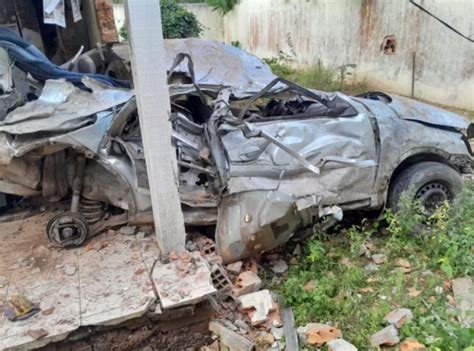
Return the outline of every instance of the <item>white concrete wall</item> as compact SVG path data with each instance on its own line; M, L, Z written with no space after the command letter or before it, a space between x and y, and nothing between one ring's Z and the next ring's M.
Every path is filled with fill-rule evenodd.
M462 38L405 0L240 0L238 5L229 13L219 20L220 15L204 4L187 4L186 7L195 13L202 24L210 29L203 32L204 37L226 42L239 41L243 48L261 57L277 57L282 51L295 65L306 66L314 64L320 60L323 64L334 67L350 63L356 63L355 77L359 80L366 80L372 87L410 96L412 71L412 53L416 52L415 97L445 105L474 110L474 44ZM468 36L474 37L474 0L418 0L419 3ZM395 35L397 39L397 49L395 55L386 55L379 49L385 35Z

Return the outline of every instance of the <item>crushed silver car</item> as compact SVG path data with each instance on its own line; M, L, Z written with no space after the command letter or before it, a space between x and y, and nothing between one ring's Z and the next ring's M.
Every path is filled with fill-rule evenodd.
M453 199L462 188L463 176L471 173L472 155L468 139L474 136L473 125L457 115L413 100L380 92L371 92L356 97L310 90L274 76L264 62L240 49L206 40L185 39L166 41L166 54L170 69L171 122L179 169L179 191L186 224L196 226L215 226L215 238L219 253L226 263L270 250L286 242L296 233L316 222L330 223L341 219L344 211L381 209L385 206L396 208L402 192L409 191L430 211L440 202ZM99 80L88 74L45 81L11 58L11 48L0 41L0 103L5 106L3 119L0 123L0 192L27 197L41 196L49 201L71 198L70 211L53 218L46 229L51 242L61 246L79 245L105 228L124 223L139 224L152 223L151 204L137 110L133 92L115 81ZM93 73L98 64L88 65L88 73Z

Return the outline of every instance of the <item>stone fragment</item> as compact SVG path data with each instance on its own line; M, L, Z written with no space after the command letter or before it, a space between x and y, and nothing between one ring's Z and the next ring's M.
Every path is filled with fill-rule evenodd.
M335 339L333 340L332 340L327 343L328 349L328 351L357 351L357 349L355 346L343 339Z
M413 314L411 310L406 308L400 308L393 310L387 314L383 319L397 328L401 328L405 323L413 318Z
M292 256L300 256L302 254L302 250L300 245L298 244L297 244L292 254L294 255Z
M310 323L305 326L299 327L297 331L299 338L302 344L314 347L320 347L330 341L335 339L342 338L342 334L340 330L336 328L326 324L316 323Z
M147 232L143 231L139 231L137 234L137 239L140 240L144 240L146 236L147 237L148 236Z
M288 267L287 263L283 260L279 259L281 260L278 260L272 265L271 270L276 274L283 274L287 272L288 271Z
M379 268L376 264L372 263L367 264L364 268L367 272L373 272L378 270Z
M274 302L269 290L263 290L240 296L238 299L242 312L247 313L249 317L251 324L254 326L260 325L266 322L270 312L276 310L278 306Z
M30 337L36 340L40 339L48 335L49 334L45 329L41 328L42 329L29 330L27 333Z
M77 269L75 265L71 264L67 264L63 267L63 271L65 275L71 276L75 274Z
M386 262L386 256L383 254L373 254L371 257L374 263L378 265L380 265Z
M284 331L283 327L272 327L271 329L271 333L272 333L276 341L277 340L282 340L284 337Z
M199 348L199 351L220 351L219 343L218 340L215 340L214 342L210 344Z
M408 295L411 297L415 298L419 296L422 292L421 290L417 290L416 288L412 287L408 289Z
M134 235L136 231L136 226L124 226L120 228L119 232L123 235Z
M400 341L397 329L392 325L390 325L374 334L370 337L370 344L374 347L382 346L383 345L392 346L398 344Z
M232 290L232 295L237 298L237 297L254 292L260 289L262 282L258 275L250 271L246 271L239 274L234 287Z
M400 258L396 261L395 266L400 267L407 268L411 268L411 265L408 260L401 258Z
M241 273L243 265L243 263L242 261L238 261L227 265L226 267L227 271L233 274L237 274Z
M236 319L234 323L236 327L240 328L240 329L245 331L247 332L249 331L249 327L247 323L244 320L240 319Z
M425 345L424 345L413 339L408 339L410 340L406 340L400 344L400 351L426 351L428 350Z
M464 277L462 278L457 278L452 281L452 286L455 303L457 307L461 311L459 320L463 326L468 328L474 325L474 288L472 279L469 277Z

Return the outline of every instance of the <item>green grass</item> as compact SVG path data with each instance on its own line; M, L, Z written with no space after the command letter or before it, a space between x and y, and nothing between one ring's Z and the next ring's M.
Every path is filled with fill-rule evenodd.
M365 82L353 83L347 81L348 73L345 73L345 78L341 82L341 73L340 69L333 69L326 67L320 63L307 68L293 68L283 63L277 58L263 59L270 67L275 75L280 77L297 83L307 88L331 92L334 91L342 91L351 95L361 93L367 91L367 85Z
M297 263L293 265L282 283L273 286L293 308L297 325L303 325L310 322L328 323L341 329L345 339L357 346L361 350L372 350L369 346L368 337L386 325L382 318L392 309L400 307L410 308L414 314L414 319L403 326L400 333L402 339L413 338L424 344L431 350L463 350L474 345L474 329L463 329L455 318L459 311L446 305L453 297L449 286L451 278L474 274L474 184L469 184L454 205L443 205L435 215L428 217L421 211L419 205L404 199L401 211L397 215L387 211L384 221L365 222L361 225L341 229L331 236L317 236L304 245L304 250ZM371 262L370 258L359 256L359 247L365 241L370 241L374 247L371 253L384 253L388 260L376 271L370 272L364 268ZM400 257L411 263L411 272L405 273L395 264ZM316 287L311 291L303 286L312 280ZM341 259L348 259L348 264L344 265L339 263Z

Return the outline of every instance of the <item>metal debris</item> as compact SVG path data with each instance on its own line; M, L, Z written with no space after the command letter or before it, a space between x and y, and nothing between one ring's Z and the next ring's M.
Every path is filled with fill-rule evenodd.
M29 301L27 297L16 294L18 295L13 295L8 299L6 304L4 307L4 313L8 320L13 322L22 320L27 319L40 312L39 306Z

